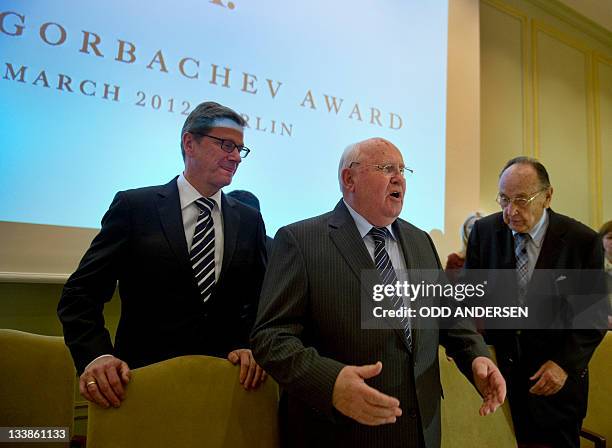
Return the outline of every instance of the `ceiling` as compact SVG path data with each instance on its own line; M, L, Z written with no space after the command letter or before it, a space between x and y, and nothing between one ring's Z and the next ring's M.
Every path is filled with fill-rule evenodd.
M560 2L601 26L612 32L612 0L560 0Z

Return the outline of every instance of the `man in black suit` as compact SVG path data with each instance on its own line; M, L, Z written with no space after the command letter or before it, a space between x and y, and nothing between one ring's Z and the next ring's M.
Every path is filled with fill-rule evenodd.
M373 291L367 280L362 281L362 273L380 268L379 284L397 276L400 281L407 269L441 269L440 263L432 241L427 234L398 217L401 211L406 187L402 154L393 144L383 139L375 138L347 147L340 161L339 178L343 197L332 212L281 228L276 235L269 267L265 277L256 323L252 335L252 345L256 359L283 387L282 432L287 446L324 447L438 447L440 443L440 406L441 390L438 359L439 340L444 344L466 376L475 383L485 398L480 411L483 415L495 410L505 399L505 384L497 368L488 357L488 351L481 337L471 328L448 331L417 329L404 321L398 329L365 329L361 327L361 291Z
M226 358L241 366L240 381L246 389L257 386L266 376L255 362L249 349L248 336L254 320L266 263L265 228L259 212L224 195L220 189L230 184L238 166L250 150L243 145L244 119L234 111L217 103L205 102L196 107L186 119L181 135L181 147L185 168L182 174L167 184L118 192L102 221L102 228L65 286L58 307L58 314L64 329L64 336L80 375L80 391L85 398L102 406L119 406L125 395L123 386L129 381L129 369L139 367L181 355L202 354ZM121 300L121 314L114 345L104 325L103 306L112 296L118 283Z
M503 285L499 291L490 293L502 295L509 291L519 303L536 306L548 297L541 295L542 283L533 274L534 270L549 269L599 270L603 268L601 245L595 232L584 225L570 218L554 212L549 208L553 192L545 167L537 160L525 157L518 157L509 161L500 173L498 201L503 211L477 221L470 236L465 265L465 269L497 269L516 270L516 283ZM578 447L581 423L586 413L588 386L587 365L593 353L603 336L603 331L595 329L569 330L531 330L518 331L508 330L494 330L487 332L488 340L495 345L500 368L508 383L508 396L519 443L559 447ZM553 299L559 306L564 299L553 294Z
M234 190L227 193L227 196L237 200L247 205L252 207L261 212L259 199L255 195L249 191L243 190ZM266 249L268 254L272 253L273 239L266 235Z

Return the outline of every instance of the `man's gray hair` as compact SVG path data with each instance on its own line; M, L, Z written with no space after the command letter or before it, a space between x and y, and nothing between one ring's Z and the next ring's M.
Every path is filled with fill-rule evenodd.
M350 168L350 166L353 162L357 162L360 155L361 149L361 142L357 142L349 145L345 148L340 159L338 171L338 179L341 192L343 192L342 173L343 169Z
M196 141L200 140L202 135L207 134L214 126L215 120L222 119L228 119L236 123L236 126L243 127L247 124L243 117L233 110L216 102L203 102L196 107L189 115L185 121L181 133L181 153L184 160L185 156L182 140L185 133L192 133L197 134Z

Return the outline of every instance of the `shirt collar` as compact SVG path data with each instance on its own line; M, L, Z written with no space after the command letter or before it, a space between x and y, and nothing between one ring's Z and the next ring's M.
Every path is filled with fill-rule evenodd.
M539 248L541 245L545 236L549 221L549 218L547 209L544 209L542 216L536 225L528 232L534 244ZM517 232L513 230L513 237Z
M181 206L181 210L183 210L200 198L203 197L189 181L184 177L184 174L180 174L177 180L177 186L179 191L179 195ZM221 190L218 190L216 193L209 197L209 199L212 199L215 203L219 210L221 210Z
M358 213L343 199L343 201L355 222L357 228L359 232L362 239L367 235L373 226L370 222ZM396 240L395 236L392 229L392 224L385 227L389 230L392 239Z

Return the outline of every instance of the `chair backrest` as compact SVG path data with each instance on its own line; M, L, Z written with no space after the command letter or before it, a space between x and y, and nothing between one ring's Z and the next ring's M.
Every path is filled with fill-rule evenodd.
M454 362L448 360L442 347L439 352L441 380L445 398L442 401L442 448L485 447L493 446L497 448L511 447L515 448L517 444L514 434L510 409L507 401L494 413L485 417L481 417L478 412L483 400L473 386L461 373Z
M71 435L73 426L74 406L74 393L76 374L71 357L62 337L44 336L7 329L0 329L0 426L11 427L68 427ZM36 443L37 447L46 446L42 443ZM47 445L57 447L57 443Z
M93 404L89 405L87 448L128 447L213 447L217 448L266 447L277 447L279 443L277 418L278 388L275 382L270 378L255 391L245 391L239 383L239 368L223 359L196 355L175 358L134 370L126 390L126 398L118 409L103 409Z
M583 428L590 430L606 438L609 447L612 443L612 403L611 399L612 395L612 331L608 331L602 342L597 348L589 364L589 385L588 406L587 415L583 423Z

